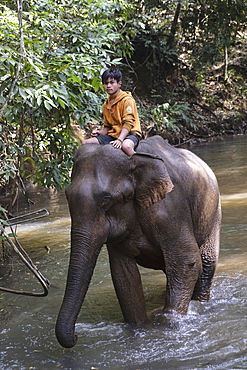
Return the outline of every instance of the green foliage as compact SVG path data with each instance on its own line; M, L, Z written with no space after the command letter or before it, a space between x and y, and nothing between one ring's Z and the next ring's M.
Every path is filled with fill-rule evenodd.
M4 225L6 225L6 219L5 215L7 214L7 210L0 205L0 223Z
M156 132L164 136L169 132L179 132L185 129L191 128L196 129L196 127L193 122L190 116L190 108L187 103L183 104L174 103L172 105L168 103L162 103L164 104L159 104L154 107L151 111L155 124Z
M170 73L171 69L176 62L178 56L174 41L175 36L172 34L171 30L174 16L179 2L169 1L154 1L150 0L145 2L141 1L136 1L137 5L137 9L136 14L131 24L133 43L135 50L132 60L133 67L138 71L140 70L140 78L142 78L143 67L145 67L150 77L148 82L150 90L156 87L156 80L166 79L164 78ZM177 23L175 26L174 32L177 27Z
M3 241L7 238L3 235L2 231L5 229L3 228L9 224L7 222L6 219L7 210L1 206L0 207L0 242L3 243ZM10 237L14 237L16 235L12 233L8 233L10 234L6 234Z
M193 54L194 62L198 67L198 62L205 63L211 63L215 62L216 58L224 52L224 49L230 47L234 42L239 32L245 29L246 25L247 2L240 0L232 1L224 0L216 1L212 0L208 1L191 0L185 2L181 24L181 28L184 39L182 45L188 51L190 50Z
M158 105L151 111L158 133L172 132L176 135L189 129L196 129L195 123L196 119L187 103L176 103L175 79L183 74L183 83L189 85L189 74L193 74L194 84L198 90L206 85L206 76L209 65L227 58L236 40L243 42L247 9L247 0L230 2L226 0L215 1L195 0L177 1L105 0L19 0L20 8L12 0L2 0L0 9L0 186L21 182L21 178L31 177L33 181L40 185L51 186L61 189L68 183L69 179L73 153L77 144L73 136L72 124L76 124L83 128L89 121L99 122L101 106L105 97L101 86L100 75L105 68L115 65L127 66L133 73L128 75L126 79L132 85L137 81L148 96L152 97L152 90L157 91ZM227 72L235 92L239 91L246 97L246 87L244 81L231 70ZM218 99L209 92L203 96L212 105L217 106ZM240 57L246 61L246 53Z
M0 180L2 185L7 184L10 178L14 179L18 173L27 176L26 164L36 167L35 173L28 168L35 182L41 185L54 186L59 189L68 182L72 156L76 145L71 129L71 123L75 122L82 127L90 121L99 119L101 105L105 97L101 88L100 74L108 66L118 64L124 55L130 55L131 49L127 32L122 32L122 28L129 11L125 1L57 0L30 0L23 3L23 10L18 12L12 1L3 1L0 7L0 114L1 158Z

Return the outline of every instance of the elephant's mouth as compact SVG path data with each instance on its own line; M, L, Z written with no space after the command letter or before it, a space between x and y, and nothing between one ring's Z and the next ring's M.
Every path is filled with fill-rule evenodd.
M106 244L118 243L123 241L127 238L129 234L129 230L123 233L119 234L118 235L109 233L108 237L107 238Z
M109 244L121 242L126 239L126 235L123 235L116 237L117 236L113 237L115 236L111 237L109 236L107 239L106 244Z
M124 241L130 234L131 232L131 227L130 229L129 225L121 225L121 223L117 223L109 217L107 217L107 218L109 225L109 232L107 238L106 244L117 243Z

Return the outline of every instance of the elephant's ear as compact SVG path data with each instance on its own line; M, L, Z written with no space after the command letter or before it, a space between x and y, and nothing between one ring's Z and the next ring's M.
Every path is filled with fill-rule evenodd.
M173 184L168 173L163 159L157 156L147 153L137 153L132 156L133 167L132 168L134 176L135 182L135 197L138 204L140 208L144 209L151 206L152 204L161 200L165 198L167 193L171 192L173 188Z

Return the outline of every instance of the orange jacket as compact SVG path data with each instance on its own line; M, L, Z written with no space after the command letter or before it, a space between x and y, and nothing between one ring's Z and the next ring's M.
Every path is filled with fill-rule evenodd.
M108 134L116 138L118 138L121 132L122 128L126 128L130 133L135 133L139 136L141 136L141 128L138 114L135 101L130 92L125 92L121 90L120 91L112 105L110 103L110 96L106 101L103 106L102 110L104 118L104 127L109 128Z

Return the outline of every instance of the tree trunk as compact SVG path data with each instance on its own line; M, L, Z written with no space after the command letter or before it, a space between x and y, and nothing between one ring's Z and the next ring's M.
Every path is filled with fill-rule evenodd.
M224 78L226 82L228 79L228 49L226 45L225 44L224 51Z
M181 5L181 1L179 1L177 5L176 9L172 23L169 36L167 42L168 45L171 49L174 45L175 36L176 32L178 23L178 19L180 14Z

